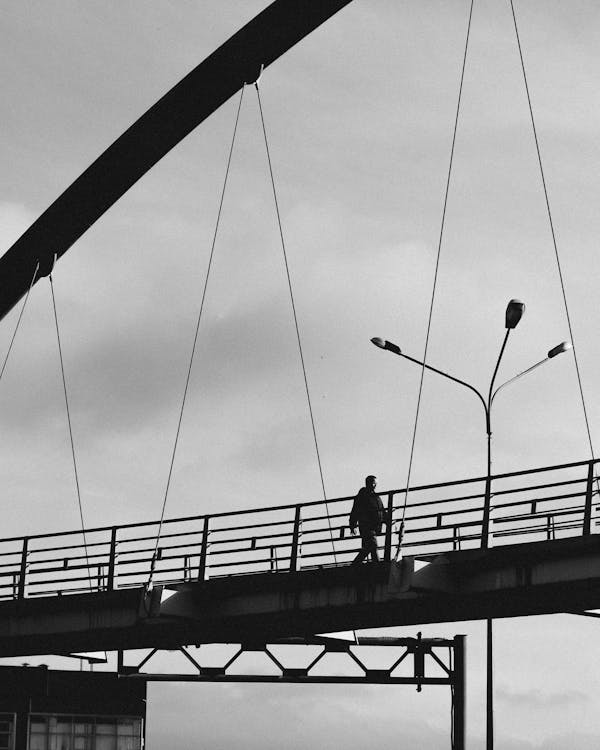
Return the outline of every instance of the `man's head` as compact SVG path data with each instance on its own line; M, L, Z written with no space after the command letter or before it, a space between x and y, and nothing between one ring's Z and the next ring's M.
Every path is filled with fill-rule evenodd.
M374 475L368 475L365 479L365 486L367 489L374 490L376 486L377 483L376 478Z

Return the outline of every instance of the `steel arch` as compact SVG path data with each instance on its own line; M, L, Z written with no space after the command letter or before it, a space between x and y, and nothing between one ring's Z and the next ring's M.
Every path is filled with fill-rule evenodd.
M0 320L4 317L27 291L39 261L38 279L50 273L55 258L59 258L131 187L153 166L187 135L247 83L257 80L261 66L266 67L352 0L275 0L174 86L99 156L39 217L0 259Z

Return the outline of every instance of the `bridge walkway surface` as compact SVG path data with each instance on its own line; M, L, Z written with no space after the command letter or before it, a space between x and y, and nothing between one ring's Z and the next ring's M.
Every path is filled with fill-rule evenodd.
M347 521L353 497L303 503L164 520L158 549L156 543L159 521L89 529L77 530L0 539L0 656L149 647L165 648L212 642L255 642L342 630L586 610L600 607L600 537L593 533L598 524L598 491L594 475L596 461L585 461L494 476L489 539L482 540L485 477L411 488L399 560L397 531L405 497L404 489L380 492L391 518L383 533L382 563L350 567L361 541L348 533ZM147 586L151 569L153 586Z

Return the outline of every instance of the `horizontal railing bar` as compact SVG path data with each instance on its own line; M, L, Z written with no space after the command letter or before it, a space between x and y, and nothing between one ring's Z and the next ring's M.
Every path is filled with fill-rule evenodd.
M30 556L44 552L53 552L84 549L89 549L93 547L103 546L110 547L110 538L106 541L89 543L85 544L81 543L81 544L68 545L60 547L28 548L28 556ZM4 540L0 540L1 543Z
M492 520L496 523L507 523L524 519L547 518L551 518L557 516L579 514L583 514L586 510L582 507L573 507L569 508L564 508L554 509L536 513L524 513Z
M79 577L67 578L51 578L47 580L43 579L35 581L28 581L27 585L28 591L28 595L34 592L31 590L35 588L42 590L46 590L48 586L60 583L71 583L86 582L83 588L86 593L92 593L100 590L104 590L104 587L98 587L97 580L91 590L89 586L89 576L77 576Z
M507 503L495 504L491 506L492 511L504 508L512 507L516 507L520 505L530 505L534 502L537 504L575 497L581 497L583 501L585 498L584 494L576 493L569 493L560 495L538 498L531 498L515 501L511 501ZM441 515L442 516L456 515L461 514L483 512L483 506L479 506L474 508L469 507L444 511L437 513L422 514L415 516L406 515L406 521L422 520L428 518L434 519Z
M199 536L202 540L203 532L202 528L194 531L172 533L170 534L161 534L161 541L165 539L189 536ZM151 536L125 538L118 538L117 543L119 547L136 542L149 541L156 541L156 535Z
M409 514L411 509L425 506L446 504L450 503L476 499L485 499L485 493L478 493L473 495L455 496L457 497L412 502L407 505L407 512L406 519L415 518ZM563 485L587 482L587 478L581 478L583 479L571 480L565 482L553 483L528 487L514 488L495 491L492 493L493 497L508 494L513 494L519 492L528 492L537 489L545 489ZM403 510L403 505L393 506L393 511ZM381 494L390 494L381 492Z
M99 564L108 564L110 557L109 551L93 555L82 555L52 558L30 559L28 565L37 565L53 563L60 563L66 560L68 564L67 567L70 567L70 564L78 560L91 560L100 561L98 560L106 561ZM100 563L96 562L93 564L96 565ZM31 558L31 553L28 557Z
M513 530L505 530L494 533L494 536L502 537L511 536L517 536L534 533L547 535L549 528L545 524L533 527L528 527L524 529ZM554 531L562 529L578 528L582 528L582 523L568 522L560 523L560 522L549 529L550 531Z
M534 503L538 504L548 502L579 497L585 500L585 493L565 493L567 494L554 495L546 497L530 497L526 499L499 504L492 504L492 510L511 507L515 507L519 505L530 505Z
M573 479L556 482L528 486L516 488L507 488L492 492L493 495L506 495L521 492L528 492L536 490L545 489L576 484L582 484L587 483L587 476L577 479Z
M16 567L17 571L18 570L20 565L20 560L19 560L9 563L4 563L0 564L0 568L4 568L8 567L8 568L17 566Z
M104 563L97 563L93 566L89 566L84 564L75 564L67 567L61 566L42 568L31 566L27 571L28 581L32 575L41 575L47 573L61 571L69 571L86 570L90 571L89 577L93 578L97 576L97 570L94 569L99 565L108 568L108 560Z
M4 557L11 556L20 557L22 553L22 540L19 541L21 541L21 545L20 545L18 550L2 552L0 552L0 557ZM0 540L0 544L1 543L5 540Z

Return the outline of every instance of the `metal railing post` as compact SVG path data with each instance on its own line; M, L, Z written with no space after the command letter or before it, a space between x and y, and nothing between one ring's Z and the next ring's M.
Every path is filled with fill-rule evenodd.
M209 516L205 516L204 519L202 542L198 574L198 580L205 580L206 576L206 572L209 541Z
M296 505L295 512L293 534L290 561L290 572L296 572L298 568L298 563L300 555L301 520L301 505Z
M25 598L26 575L27 571L28 546L29 538L24 536L23 541L21 557L20 573L18 585L17 597L20 601Z
M594 470L594 462L590 461L588 464L588 470L585 501L583 525L583 535L586 536L591 534L592 498L593 492Z
M387 513L385 537L384 558L384 562L390 562L392 558L392 539L393 493L388 493Z
M107 591L114 591L115 569L116 562L117 534L117 527L112 527L111 531L111 535L109 556L107 580Z
M491 504L491 476L488 472L485 482L484 501L482 523L481 540L480 549L488 549L489 543L489 533ZM488 464L489 462L489 456L488 458Z

